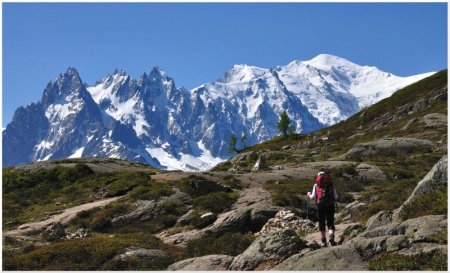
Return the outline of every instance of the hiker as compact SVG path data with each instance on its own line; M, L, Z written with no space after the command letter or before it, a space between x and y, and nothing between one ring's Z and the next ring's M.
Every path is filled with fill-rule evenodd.
M315 199L317 204L319 223L319 230L321 234L321 247L327 246L325 227L325 220L329 231L329 242L333 247L337 244L334 239L335 239L335 235L334 214L335 210L334 201L337 200L338 196L334 186L330 179L329 175L322 171L317 174L316 181L313 187L312 193L308 191L307 195L311 200Z

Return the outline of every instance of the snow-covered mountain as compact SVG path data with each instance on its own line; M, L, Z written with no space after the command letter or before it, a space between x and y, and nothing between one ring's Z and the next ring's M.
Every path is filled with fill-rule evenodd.
M286 111L296 132L308 132L332 125L356 113L361 109L389 96L397 90L432 74L428 73L407 77L399 77L372 67L358 65L337 56L322 54L308 61L294 61L285 66L268 69L245 65L234 65L217 81L204 84L189 91L183 88L177 88L173 79L157 67L137 78L127 75L124 70L116 71L92 85L85 85L74 68L70 68L47 86L40 101L17 109L12 121L3 132L3 166L49 159L77 157L112 157L144 162L161 168L191 170L205 170L228 158L228 141L233 133L237 136L246 135L248 146L277 136L277 122L282 111Z

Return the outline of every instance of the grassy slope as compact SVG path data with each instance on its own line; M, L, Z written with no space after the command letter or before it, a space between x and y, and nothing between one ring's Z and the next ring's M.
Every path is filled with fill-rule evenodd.
M284 164L292 162L298 163L324 160L324 143L321 136L328 135L328 157L333 157L342 155L357 143L367 142L386 137L410 137L428 139L434 142L442 141L445 146L447 142L447 127L431 130L425 129L421 126L412 126L407 130L400 130L413 118L419 119L429 113L438 113L447 114L447 100L433 100L438 94L447 93L447 70L444 70L398 91L391 96L356 114L348 119L330 127L307 134L296 135L288 138L278 137L263 143L245 149L240 153L252 151L260 152L269 150L273 153L267 157L268 162L273 165ZM376 156L361 159L365 162L379 166L388 176L388 180L384 183L368 186L363 192L363 201L369 204L362 209L360 218L354 220L366 221L368 217L381 210L392 210L400 206L410 194L418 182L446 152L446 148L427 153L419 152L408 154L394 153L384 156ZM280 185L270 184L265 186L271 193L276 204L293 205L303 205L297 196L303 193L299 186L303 181L284 181ZM408 106L425 99L432 101L427 107L413 114L408 114ZM224 170L232 166L228 161L217 166L215 170ZM286 152L281 149L285 146L297 146L297 150ZM391 120L391 116L398 115L401 109L405 109L402 116L396 120ZM337 180L344 178L341 187L345 186L345 177L336 177ZM441 207L435 211L441 212L447 208ZM396 192L396 197L392 199L392 192ZM316 156L311 156L314 152L320 153ZM349 183L353 183L352 179L347 179ZM246 164L251 167L253 162ZM417 211L410 216L417 215Z

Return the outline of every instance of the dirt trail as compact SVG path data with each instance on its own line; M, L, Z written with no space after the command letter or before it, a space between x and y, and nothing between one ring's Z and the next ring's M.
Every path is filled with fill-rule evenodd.
M336 230L335 231L335 238L336 242L339 242L343 234L343 233L347 227L352 225L355 223L342 223L344 224L339 224L335 225ZM321 236L319 231L306 235L303 239L306 241L311 242L316 241L314 242L320 243L321 241ZM328 239L328 230L327 232L327 241Z
M60 221L64 224L67 223L76 216L77 213L84 210L89 210L97 207L101 207L106 205L121 198L122 196L99 200L66 209L62 213L55 215L50 216L48 219L42 221L29 223L24 224L20 226L15 230L4 232L2 236L20 236L37 234L44 230L48 226L56 222Z

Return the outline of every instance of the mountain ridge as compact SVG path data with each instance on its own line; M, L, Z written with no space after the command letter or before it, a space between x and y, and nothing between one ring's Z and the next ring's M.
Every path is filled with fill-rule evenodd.
M375 69L375 79L383 79L383 91L366 92L368 96L357 97L353 93L361 89L362 73L366 73L367 66L360 66L342 58L326 54L322 54L309 61L293 61L286 66L267 69L246 65L233 65L218 81L206 83L190 90L175 85L175 81L157 66L137 78L133 78L122 69L107 75L93 85L85 85L75 68L70 68L53 82L48 84L40 101L32 107L28 105L29 117L17 115L4 131L4 162L6 166L40 160L88 156L122 158L146 163L161 168L192 170L205 170L228 158L228 141L231 134L240 135L245 134L249 145L259 143L277 135L276 125L280 113L286 110L297 133L313 131L333 124L350 116L366 105L390 95L400 86L429 74L421 74L408 79L399 77ZM21 128L19 123L28 124L31 114L41 118L30 127ZM17 156L9 157L11 149L19 151ZM360 81L356 84L351 82L352 75ZM24 147L17 147L19 142L29 143ZM36 137L25 140L30 133ZM326 71L327 66L331 66L330 71Z

